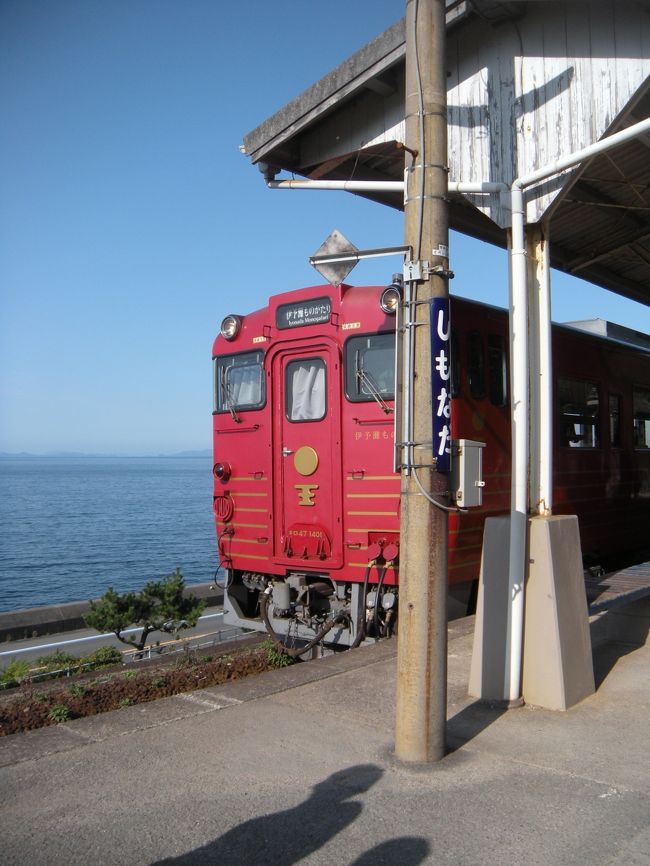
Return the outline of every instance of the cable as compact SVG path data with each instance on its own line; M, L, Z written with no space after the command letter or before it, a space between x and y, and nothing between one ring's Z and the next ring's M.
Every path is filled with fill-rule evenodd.
M213 584L218 588L225 591L229 590L232 585L233 576L229 569L223 569L226 575L226 579L222 582L218 580L217 576L222 566L220 560L214 572L213 579Z
M226 535L230 535L226 528L217 539L217 566L214 573L213 582L218 588L227 591L230 587L232 585L233 575L228 573L229 569L224 569L226 576L226 581L222 584L217 580L217 576L219 569L223 568L221 557L219 556L221 540Z
M376 564L376 560L372 560L368 562L364 576L362 595L359 605L361 613L357 619L357 633L353 641L350 645L350 649L357 648L365 636L365 602L369 580L369 576L372 566Z
M299 648L290 648L283 644L274 630L271 624L267 611L270 594L268 590L261 594L260 603L260 616L270 637L280 651L288 655L292 658L296 659L322 641L325 636L335 625L342 618L343 614L341 612L331 619L326 621L323 627L314 638L303 647Z
M468 509L464 509L457 506L447 506L434 499L423 487L417 475L417 469L414 465L412 469L416 483L421 492L429 502L439 509L449 513L468 513Z
M384 563L384 566L379 568L379 575L376 592L374 615L373 620L375 635L375 639L379 640L379 603L380 593L386 573L388 565Z

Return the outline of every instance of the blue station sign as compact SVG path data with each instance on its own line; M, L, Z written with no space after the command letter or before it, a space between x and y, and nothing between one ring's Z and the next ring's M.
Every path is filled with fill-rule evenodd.
M433 455L436 460L436 469L441 472L451 472L451 404L450 309L449 298L435 298L431 300L430 313L432 404Z

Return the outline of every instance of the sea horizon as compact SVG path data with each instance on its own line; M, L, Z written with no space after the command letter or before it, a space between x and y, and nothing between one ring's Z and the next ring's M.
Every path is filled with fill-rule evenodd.
M181 458L208 457L212 456L212 448L192 449L175 452L90 452L68 451L36 452L21 451L17 452L0 451L0 459L12 459L19 458L28 459L33 458L40 459L63 458L69 459L84 458L174 458Z
M220 567L212 502L211 452L186 455L64 455L3 457L0 462L0 612L100 598L110 585L119 592L140 590L147 581L159 579L179 567L187 584L212 582Z

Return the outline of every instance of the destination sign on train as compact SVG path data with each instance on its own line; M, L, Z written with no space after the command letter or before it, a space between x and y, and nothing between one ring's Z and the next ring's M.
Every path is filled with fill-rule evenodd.
M311 300L281 305L277 308L276 317L276 324L278 329L289 329L297 327L328 322L331 314L331 299L326 297Z

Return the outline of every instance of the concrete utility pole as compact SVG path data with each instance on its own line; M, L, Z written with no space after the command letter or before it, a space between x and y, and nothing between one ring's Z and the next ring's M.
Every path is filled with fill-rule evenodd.
M417 484L418 479L426 493L448 507L448 476L431 468L434 462L432 447L431 335L429 324L431 298L448 298L447 131L447 86L445 70L445 0L406 0L406 89L405 100L407 163L405 214L405 243L413 248L413 262L422 266L421 278L411 284L416 303L413 308L414 378L412 397L414 447L404 451L412 454L413 470L407 466L402 472L401 497L400 590L397 673L395 754L399 759L410 762L433 762L443 758L446 748L447 642L447 513L430 503Z

